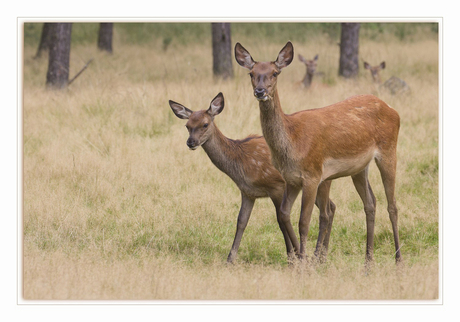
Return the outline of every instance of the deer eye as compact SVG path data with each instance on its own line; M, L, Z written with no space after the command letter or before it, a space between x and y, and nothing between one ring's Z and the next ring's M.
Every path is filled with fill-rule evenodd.
M207 128L209 124L207 123L206 123L202 126L205 128Z
M253 78L254 76L255 75L251 72L250 74L249 72L250 77Z
M273 77L276 77L280 74L278 72L274 72L273 75Z

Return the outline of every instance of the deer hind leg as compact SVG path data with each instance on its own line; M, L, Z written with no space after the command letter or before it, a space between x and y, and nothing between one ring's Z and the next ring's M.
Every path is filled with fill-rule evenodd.
M238 250L244 231L246 227L252 211L255 201L255 199L250 198L242 193L242 201L238 217L237 228L233 244L230 252L227 259L227 263L232 263L236 258Z
M328 213L329 219L327 232L323 243L323 248L325 249L326 255L328 251L328 247L331 233L333 220L335 214L336 206L332 201L333 200L329 199L328 208Z
M392 151L387 157L376 158L376 162L381 174L388 205L387 207L393 231L395 246L395 258L397 263L402 261L400 246L398 227L398 212L396 204L395 192L396 172L396 151Z
M356 189L364 205L364 209L366 216L367 237L366 252L366 263L369 263L373 261L374 238L375 216L376 203L376 199L370 185L368 178L368 171L369 165L364 170L357 174L352 177L353 182Z
M315 257L317 257L321 263L326 260L327 252L331 230L333 217L335 212L335 206L333 202L329 199L329 195L331 183L331 181L324 181L319 185L315 203L319 209L320 213L319 233L315 253Z

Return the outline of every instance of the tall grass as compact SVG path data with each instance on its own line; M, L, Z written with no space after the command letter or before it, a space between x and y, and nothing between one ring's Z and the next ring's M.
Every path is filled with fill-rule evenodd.
M397 194L400 217L399 222L404 267L394 266L394 247L382 184L375 164L370 169L370 180L378 201L375 234L375 267L369 272L364 272L365 218L361 202L349 178L333 181L331 197L337 205L327 264L316 266L288 265L282 235L277 225L273 206L269 200L258 200L243 238L236 265L229 267L224 264L234 236L240 200L239 191L231 180L213 166L202 149L190 152L185 144L188 135L183 122L173 115L167 103L170 98L195 110L208 108L210 100L221 90L226 100L225 110L215 120L222 132L230 138L242 138L250 133L261 134L258 107L252 96L247 72L234 64L235 78L226 82L213 78L210 39L200 43L176 44L166 51L160 47L120 43L111 56L98 52L94 44L77 44L72 47L70 74L74 74L87 59L94 57L93 63L67 90L59 92L45 90L46 58L33 60L36 47L26 44L24 51L23 155L24 159L23 256L23 297L27 299L181 299L189 300L266 299L290 300L337 299L436 299L438 293L438 42L427 37L403 43L397 36L374 40L367 38L361 42L360 56L373 65L386 60L383 80L393 75L404 79L412 89L412 95L400 97L379 92L363 68L357 81L346 81L338 77L338 46L327 36L317 36L315 42L294 42L295 51L307 57L319 53L319 69L325 75L313 81L323 85L308 93L295 86L305 72L301 62L295 61L283 71L278 84L282 106L286 113L331 104L355 94L370 93L377 94L400 113L401 123L398 152ZM281 48L278 42L241 36L241 43L259 60L274 59ZM312 254L318 232L318 213L315 209L309 236L308 255ZM293 208L292 221L296 228L301 204L298 199ZM122 31L117 31L116 39L122 38Z

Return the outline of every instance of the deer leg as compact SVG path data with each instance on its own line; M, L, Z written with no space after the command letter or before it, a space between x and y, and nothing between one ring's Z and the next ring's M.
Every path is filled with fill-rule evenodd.
M373 261L374 236L375 214L376 204L376 200L368 180L368 165L364 170L357 174L352 177L353 182L356 189L364 205L364 209L366 216L367 237L366 254L366 264Z
M396 160L396 152L394 151L389 158L376 159L376 162L381 174L388 205L387 208L392 226L396 251L395 255L396 263L402 262L400 247L398 227L397 220L398 222L398 212L396 204L395 194Z
M278 216L278 222L281 222L286 230L286 232L289 237L290 241L297 256L299 255L300 250L299 243L294 230L291 223L290 216L292 206L296 199L300 191L300 189L294 186L287 184L284 193L283 198ZM288 254L288 257L292 256Z
M254 204L255 200L249 197L242 193L242 201L238 217L236 233L232 247L227 259L227 263L232 263L236 258L238 250L244 231L246 227L252 211Z
M327 254L327 250L325 246L326 237L329 238L330 234L329 230L331 225L328 223L331 219L329 216L331 211L330 206L329 194L330 190L331 181L324 181L319 185L316 198L316 204L319 209L320 214L319 219L319 231L317 243L315 252L315 256L321 261L319 262L324 262Z
M312 211L315 204L316 197L319 183L319 180L310 181L309 183L304 181L302 191L302 200L300 217L299 221L300 243L300 252L299 256L301 260L306 259L306 243L310 224Z
M288 258L288 261L292 261L295 257L295 251L292 244L288 231L285 224L282 219L281 212L281 206L282 198L277 198L277 196L270 196L274 204L276 210L277 220L281 231L282 231L286 247L287 254Z
M335 214L336 206L332 201L332 200L329 199L328 208L327 207L328 215L329 219L327 232L323 243L323 247L325 251L326 256L328 252L328 247L331 233L333 220Z

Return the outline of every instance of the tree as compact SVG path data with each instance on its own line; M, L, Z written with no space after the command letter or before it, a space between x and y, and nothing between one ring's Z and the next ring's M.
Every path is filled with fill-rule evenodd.
M50 45L49 52L49 62L46 80L47 87L59 89L67 86L69 79L69 67L70 53L71 35L72 23L53 23L51 29Z
M97 45L100 50L107 51L108 53L112 53L112 43L113 27L113 23L100 23L100 25L98 37L98 41Z
M358 56L359 50L359 35L360 23L342 23L341 26L340 56L339 67L339 75L348 78L352 78L358 76L359 66Z
M39 45L35 58L40 58L41 56L42 51L46 50L47 51L49 50L51 39L51 35L52 23L44 23L41 35L41 37Z
M231 32L230 23L212 23L212 37L213 59L213 72L215 76L219 76L225 79L233 77L232 58Z

